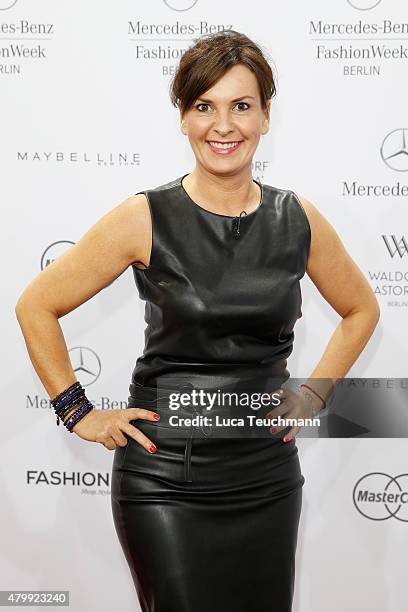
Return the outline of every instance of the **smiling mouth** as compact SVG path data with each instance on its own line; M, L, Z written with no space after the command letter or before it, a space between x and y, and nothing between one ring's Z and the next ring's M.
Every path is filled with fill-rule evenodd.
M227 142L219 141L206 141L212 151L218 154L226 155L236 150L240 145L244 141L231 141Z

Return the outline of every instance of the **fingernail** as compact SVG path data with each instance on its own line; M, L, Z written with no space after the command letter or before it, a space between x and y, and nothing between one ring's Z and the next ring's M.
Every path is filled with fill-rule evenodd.
M153 444L151 444L148 450L149 450L150 453L156 453L157 449L157 447Z
M276 433L277 431L277 429L276 428L272 428L271 431L272 433Z
M287 437L283 438L284 443L285 442L288 442L289 440L289 438L285 438Z
M157 421L158 420L160 419L160 415L158 414L154 414L153 417L153 419Z

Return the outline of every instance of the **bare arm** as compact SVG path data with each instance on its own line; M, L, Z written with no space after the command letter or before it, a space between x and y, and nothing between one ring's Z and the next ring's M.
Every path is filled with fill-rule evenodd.
M98 220L77 243L36 276L19 297L15 310L33 366L50 397L54 397L77 380L72 368L62 330L58 320L91 298L121 275L131 263L149 258L151 233L150 216L145 195L138 195L129 197Z
M307 267L307 273L323 297L342 318L331 337L321 358L311 373L307 382L325 398L329 396L335 382L345 376L359 356L368 342L378 322L380 315L380 309L376 298L366 278L348 253L333 227L311 202L302 196L298 196L310 223L312 236L311 245ZM312 379L327 379L317 381Z

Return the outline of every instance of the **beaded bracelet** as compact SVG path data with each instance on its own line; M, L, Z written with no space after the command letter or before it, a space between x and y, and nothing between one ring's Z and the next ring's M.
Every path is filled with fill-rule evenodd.
M82 406L70 417L65 425L69 432L73 434L73 427L87 414L91 411L94 407L92 403L88 401L87 403Z
M69 413L72 413L83 405L88 402L88 398L83 394L81 397L64 409L58 416L60 420L64 421L65 424L65 419Z
M54 407L57 419L56 420L58 426L61 420L62 420L69 431L72 433L72 429L76 423L80 420L89 412L94 408L93 404L86 397L84 389L78 380L65 390L60 393L53 399L51 401L52 406ZM64 420L69 413L71 413L66 422Z
M59 423L59 418L61 414L65 409L69 405L79 396L84 395L84 391L80 383L78 381L69 387L69 388L62 392L51 401L57 415L57 426Z
M58 414L70 403L71 403L79 397L84 395L84 391L82 387L77 387L58 400L57 402L54 401L52 402L57 414Z
M63 391L59 394L52 400L50 401L53 403L57 402L61 397L80 385L79 381L77 381L74 383L69 387L65 390Z
M81 385L79 385L72 389L65 395L61 396L58 401L52 400L53 405L57 416L57 426L61 420L63 420L68 413L79 401L86 400L85 392Z

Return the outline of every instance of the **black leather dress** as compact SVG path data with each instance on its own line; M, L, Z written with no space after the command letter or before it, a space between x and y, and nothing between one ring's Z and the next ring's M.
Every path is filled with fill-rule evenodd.
M141 430L157 445L157 453L152 455L128 435L128 444L114 451L111 500L114 524L128 564L142 612L291 612L294 589L297 537L304 481L295 440L284 443L285 429L278 435L214 435L215 429L200 424L177 427L177 436L170 434L169 416L175 413L163 400L169 390L242 389L256 381L257 389L272 391L289 378L286 361L293 348L295 321L302 316L300 280L305 273L311 234L306 214L294 192L261 184L262 200L256 211L235 217L209 212L191 199L182 184L185 175L169 183L143 192L148 198L152 222L152 250L148 269L132 268L140 298L145 300L145 350L136 362L129 389L128 407L146 407L162 414L159 422L138 419L130 423ZM192 416L209 412L190 403L181 407L176 414ZM212 414L225 415L225 405L215 405Z

